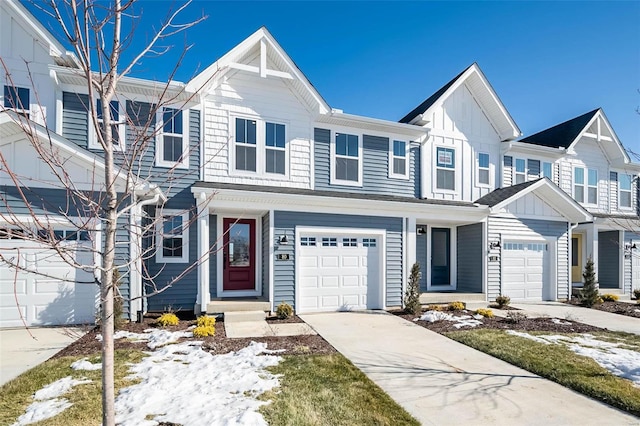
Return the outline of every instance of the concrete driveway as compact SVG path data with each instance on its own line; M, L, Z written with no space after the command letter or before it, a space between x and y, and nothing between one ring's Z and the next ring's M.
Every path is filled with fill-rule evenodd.
M639 419L574 392L564 387L399 318L383 312L360 313L336 313L300 315L307 323L424 425L457 425L461 424L484 425L566 425L573 424L602 426L603 423L621 425L639 425Z
M0 329L0 386L30 369L45 361L65 347L83 336L85 332L82 328L68 327L58 328L32 328Z

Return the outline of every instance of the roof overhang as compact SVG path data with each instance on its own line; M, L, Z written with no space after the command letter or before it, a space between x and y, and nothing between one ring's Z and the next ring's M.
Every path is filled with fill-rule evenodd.
M564 217L571 223L580 223L593 221L593 216L571 197L546 178L544 178L533 184L528 186L510 197L491 207L491 214L499 214L503 208L520 198L530 193L534 194L545 202Z
M429 129L413 125L384 120L349 114L337 110L333 110L329 113L318 116L316 120L319 123L341 126L352 127L375 132L388 134L389 133L406 136L418 141L422 142L426 141L429 133Z
M560 147L556 148L516 141L507 141L502 143L502 153L515 152L526 154L543 155L548 157L552 157L556 159L562 158L566 153L566 149Z

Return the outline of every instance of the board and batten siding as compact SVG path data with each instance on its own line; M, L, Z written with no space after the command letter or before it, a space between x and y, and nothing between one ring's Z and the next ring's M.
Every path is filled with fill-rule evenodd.
M638 248L625 251L624 264L624 280L623 285L625 294L632 294L634 288L633 285L633 274L638 272L633 270L634 266L634 259L638 264L638 256L640 256L640 232L635 232L625 231L624 236L625 244L631 244L635 241ZM640 287L636 288L640 289Z
M525 240L542 236L557 239L557 246L556 255L557 263L556 267L557 283L556 295L560 300L569 298L570 279L569 256L569 235L567 222L532 219L523 219L500 217L488 217L488 242L507 240ZM501 294L501 248L495 248L488 251L487 259L491 256L497 256L497 261L487 261L487 294L488 300L493 300Z
M330 129L314 128L315 150L314 156L315 164L315 189L343 192L356 192L414 197L418 194L415 183L419 178L420 174L416 172L416 157L419 153L419 145L410 143L409 158L409 179L389 178L389 138L364 134L355 128L352 132L362 138L362 146L363 176L362 187L347 186L331 184L331 167L330 148L332 133Z
M616 289L620 287L620 253L621 249L620 244L620 231L605 231L598 233L598 280L600 288Z
M457 291L461 292L476 293L482 293L483 271L485 249L483 244L484 228L483 222L474 224L457 227L456 237L457 251Z
M281 302L287 302L295 308L295 247L297 243L295 239L295 230L296 226L309 227L344 228L346 233L351 229L381 229L386 230L386 277L382 277L382 282L386 282L386 307L402 305L403 262L402 219L371 216L341 215L278 211L274 211L274 233L279 236L286 235L290 243L286 245L276 245L273 261L274 275L274 307ZM274 260L279 253L289 254L289 260Z
M236 72L205 95L204 132L204 181L302 188L312 189L311 174L312 114L287 84L281 79L266 79L252 73ZM274 174L242 174L234 172L235 165L231 163L230 149L234 146L235 128L234 117L254 119L284 124L289 161L289 169L288 178ZM265 163L265 152L258 150L256 157L258 164Z

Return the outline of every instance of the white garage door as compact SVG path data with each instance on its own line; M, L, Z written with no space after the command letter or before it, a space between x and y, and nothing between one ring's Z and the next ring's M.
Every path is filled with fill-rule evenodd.
M93 273L72 267L65 263L57 252L43 247L33 242L22 240L15 234L7 238L6 231L0 241L0 249L3 257L13 263L18 259L21 267L37 271L37 274L18 270L0 261L0 327L22 327L24 321L28 326L42 325L85 324L94 323L97 303L99 298L98 286L94 284L82 284L82 282L92 282ZM87 232L80 233L58 230L56 236L65 240L60 243L72 250L77 262L84 264L93 264L93 254L87 248L91 245Z
M311 312L364 309L382 309L381 286L381 265L380 254L382 249L380 237L368 236L334 235L330 236L305 234L300 237L298 252L299 269L298 286L299 294L297 312Z
M549 288L550 284L549 265L549 252L547 243L520 241L513 241L503 243L502 259L503 263L502 272L503 294L514 300L526 300L537 301L551 299Z

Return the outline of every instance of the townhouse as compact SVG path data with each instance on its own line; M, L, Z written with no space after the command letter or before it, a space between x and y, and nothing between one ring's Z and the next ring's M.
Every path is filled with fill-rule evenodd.
M640 286L640 266L633 252L638 236L638 165L631 162L601 110L525 138L476 63L471 65L398 122L353 115L330 107L265 27L261 28L185 84L173 82L167 87L176 105L155 108L163 84L132 78L123 79L112 107L121 165L136 154L137 174L123 177L122 188L133 179L135 189L129 213L121 218L117 259L123 277L121 291L128 300L125 313L133 320L143 311L184 310L221 313L227 300L253 302L258 310L272 311L283 301L299 312L400 307L408 273L415 261L422 267L421 288L425 302L464 297L491 300L504 293L518 300L567 300L588 255L597 259L602 286L626 294ZM16 0L1 3L2 57L8 69L3 78L5 111L0 114L0 150L11 170L20 170L20 185L0 168L3 200L0 217L4 222L0 248L23 261L75 279L58 282L2 265L0 325L47 324L91 321L98 302L96 288L87 272L70 267L38 244L28 245L12 228L11 220L28 217L24 199L49 219L61 215L59 234L81 254L83 245L100 245L99 223L88 232L74 232L67 222L70 215L89 223L79 212L69 212L67 194L44 167L27 167L41 162L15 119L26 114L43 142L54 141L73 180L99 192L102 154L86 110L91 101L72 57ZM141 133L149 136L143 153L135 148ZM30 72L25 69L24 52L32 52ZM178 281L157 295L153 291L178 277ZM145 223L161 217L158 227L145 230Z

